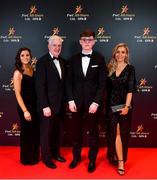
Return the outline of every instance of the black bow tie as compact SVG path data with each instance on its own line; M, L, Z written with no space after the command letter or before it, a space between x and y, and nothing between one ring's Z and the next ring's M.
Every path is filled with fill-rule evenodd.
M59 60L59 57L53 57L52 60Z
M91 55L92 54L82 54L82 57L89 57L90 59Z

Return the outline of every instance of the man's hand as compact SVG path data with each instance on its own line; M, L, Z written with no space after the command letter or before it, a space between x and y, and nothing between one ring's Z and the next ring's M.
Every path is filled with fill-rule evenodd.
M94 113L92 114L96 113L96 112L98 108L98 104L94 102L90 105L89 109L89 113Z
M69 104L69 110L72 112L77 112L77 108L75 102L73 101L71 101L67 104Z
M50 117L51 115L51 111L50 107L45 107L47 108L43 108L43 115L46 117Z

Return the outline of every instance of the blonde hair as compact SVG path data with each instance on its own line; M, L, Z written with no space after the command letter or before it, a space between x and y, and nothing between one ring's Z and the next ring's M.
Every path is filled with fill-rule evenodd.
M118 44L114 47L114 48L112 52L112 56L110 61L107 66L109 73L108 77L109 76L110 76L116 71L117 63L116 58L115 60L115 55L117 51L118 48L120 47L124 47L126 50L127 56L124 61L126 64L130 64L129 61L129 50L128 46L124 43L120 43Z

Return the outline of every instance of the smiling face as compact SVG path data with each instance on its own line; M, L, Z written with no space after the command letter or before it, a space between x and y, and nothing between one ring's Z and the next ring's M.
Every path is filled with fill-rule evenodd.
M48 44L48 48L50 52L53 56L58 57L61 52L62 44L62 43L59 39L55 39L50 43Z
M81 47L82 45L82 50L86 52L90 52L92 49L95 43L95 40L93 36L89 36L91 37L81 37L80 42L79 40Z
M31 56L28 50L23 50L22 52L21 50L20 58L21 62L23 65L27 65L30 61L31 60Z
M119 47L118 47L115 53L114 57L117 62L125 62L128 57L128 53L127 49L123 46Z

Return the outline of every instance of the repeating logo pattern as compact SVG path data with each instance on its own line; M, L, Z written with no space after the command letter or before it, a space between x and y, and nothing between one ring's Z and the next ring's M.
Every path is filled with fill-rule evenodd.
M86 3L86 7L84 3L77 2L73 5L64 7L58 6L53 7L58 14L60 19L53 17L49 19L46 14L44 14L46 6L40 3L36 4L29 2L25 4L23 9L14 9L17 15L12 17L13 21L6 21L5 24L1 24L0 35L0 39L1 47L11 48L13 51L0 52L3 56L5 54L11 59L7 59L8 62L2 62L6 60L1 59L0 69L0 73L4 72L5 67L5 63L14 64L14 58L16 51L20 46L27 45L33 50L37 48L31 41L35 40L34 36L41 38L40 33L45 41L52 35L60 35L64 40L68 38L71 41L79 39L72 34L67 38L68 30L75 33L89 27L96 32L96 37L97 45L103 48L102 53L104 53L108 60L111 54L111 48L117 43L124 41L131 47L131 54L134 54L138 61L140 67L144 61L154 61L153 66L145 69L147 71L149 70L151 77L151 71L156 72L157 68L157 64L155 59L156 50L150 52L155 53L150 56L155 58L154 59L141 59L136 56L136 47L140 47L138 53L144 54L149 56L149 48L156 49L156 44L157 30L154 25L156 21L157 17L156 15L151 14L151 8L146 15L141 16L141 10L137 11L137 5L142 8L142 4L136 4L135 5L128 3L118 3L114 10L112 8L108 11L108 6L105 1L103 12L99 14L99 10L92 6L93 11L89 11L90 7ZM148 96L156 97L155 93L157 88L156 83L156 76L153 77L153 81L143 74L142 76L138 77L137 96L142 94L142 97L149 100ZM153 129L148 130L144 122L148 119L143 119L142 123L138 123L138 124L131 133L131 138L147 138L149 134L151 137ZM1 88L2 94L6 94L8 99L14 92L13 80L11 76L11 72L7 69L6 75L8 72L10 78L5 79L1 74ZM19 124L15 122L10 125L10 121L8 120L8 125L5 133L9 136L15 136L16 132L20 131ZM149 111L146 117L149 117L154 123L157 118L157 112L153 109L150 113ZM100 125L99 127L99 137L104 138L106 137L105 131ZM37 58L33 57L31 63L34 69L36 64ZM1 122L5 116L5 115L1 108L0 115ZM31 36L30 31L32 27L36 27L35 32L31 31ZM98 2L97 6L102 7L102 4ZM12 15L11 11L10 14L6 13L6 17ZM11 7L11 2L7 5ZM67 45L67 49L72 47ZM50 14L53 16L53 10ZM134 107L138 108L135 103ZM41 25L41 29L37 25ZM115 30L111 29L115 26ZM137 75L140 74L137 70ZM152 1L148 4L151 5ZM2 21L8 19L2 19ZM101 44L103 43L109 43L107 44ZM70 114L68 118L71 118ZM63 26L61 21L63 21ZM147 50L147 53L144 51Z

